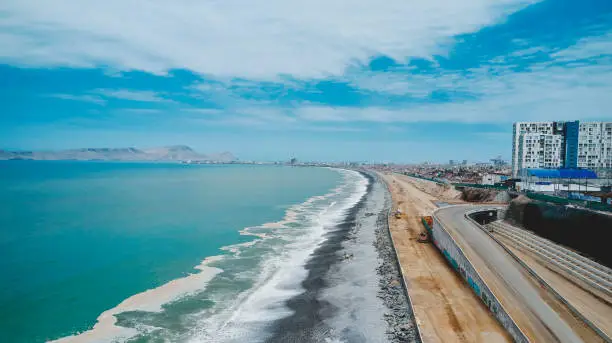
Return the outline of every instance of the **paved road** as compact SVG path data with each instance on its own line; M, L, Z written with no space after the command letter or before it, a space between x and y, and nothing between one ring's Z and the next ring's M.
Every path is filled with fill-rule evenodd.
M435 216L449 232L473 262L476 269L487 283L491 282L494 286L493 291L521 328L534 341L553 338L560 342L580 342L584 341L572 329L546 302L534 284L530 281L520 265L504 250L483 231L464 218L466 211L481 207L492 207L487 206L459 205L439 209L435 212ZM514 306L513 301L519 301L522 306ZM533 324L534 318L540 322ZM524 318L532 318L528 322Z

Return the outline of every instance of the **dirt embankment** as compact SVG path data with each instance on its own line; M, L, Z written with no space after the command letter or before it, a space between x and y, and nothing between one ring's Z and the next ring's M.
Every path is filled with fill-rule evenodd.
M464 187L461 191L461 199L467 202L476 202L480 203L487 202L506 203L510 201L510 197L506 191L502 191L494 189L484 189L478 188Z
M405 182L410 184L419 190L430 195L434 197L438 200L445 201L461 201L462 192L455 189L452 185L448 184L442 184L434 182L411 177L404 177L402 178Z
M494 189L488 189L468 187L463 187L459 190L450 184L443 184L416 178L410 177L404 177L405 180L419 190L428 194L436 198L441 201L451 202L451 203L464 201L467 202L476 202L480 203L487 202L506 203L510 201L511 199L507 192Z

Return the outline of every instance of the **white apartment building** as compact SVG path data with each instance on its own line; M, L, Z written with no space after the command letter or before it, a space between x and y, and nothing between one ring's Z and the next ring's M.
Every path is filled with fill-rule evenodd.
M539 134L552 135L555 131L556 126L554 122L518 122L513 124L512 168L512 175L517 176L519 171L524 168L540 168L539 163L539 157L535 151L534 140L538 140L535 135ZM522 137L528 133L530 137Z
M591 169L612 168L612 122L588 122L582 123L575 122L518 122L513 125L512 175L517 176L522 168L586 168Z
M591 122L589 123L580 123L578 142L578 168L584 168L594 169L603 168L612 168L612 122Z
M564 143L562 135L535 133L525 133L520 136L518 146L518 170L526 168L559 168L563 166L563 145Z

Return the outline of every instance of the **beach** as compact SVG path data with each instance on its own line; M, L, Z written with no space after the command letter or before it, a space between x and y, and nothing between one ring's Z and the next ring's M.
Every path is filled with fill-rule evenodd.
M408 299L401 285L401 280L387 225L387 217L391 199L384 185L375 175L363 174L368 180L367 193L347 212L343 221L327 231L326 239L316 250L306 265L309 276L301 283L305 291L289 300L286 305L294 312L291 316L279 320L274 326L274 334L267 342L414 342L419 340Z

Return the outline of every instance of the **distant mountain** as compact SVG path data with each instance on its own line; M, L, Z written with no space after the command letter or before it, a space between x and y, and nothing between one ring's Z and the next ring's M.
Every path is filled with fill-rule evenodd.
M134 148L88 148L57 151L10 151L0 150L0 160L90 160L113 161L183 161L187 160L200 161L230 162L237 160L231 153L227 152L207 155L198 153L188 146L180 145L170 146L146 149L143 150Z
M175 146L160 147L156 148L146 149L145 148L144 153L156 160L165 160L169 161L182 160L207 160L208 156L200 154L196 152L188 146L177 145Z

